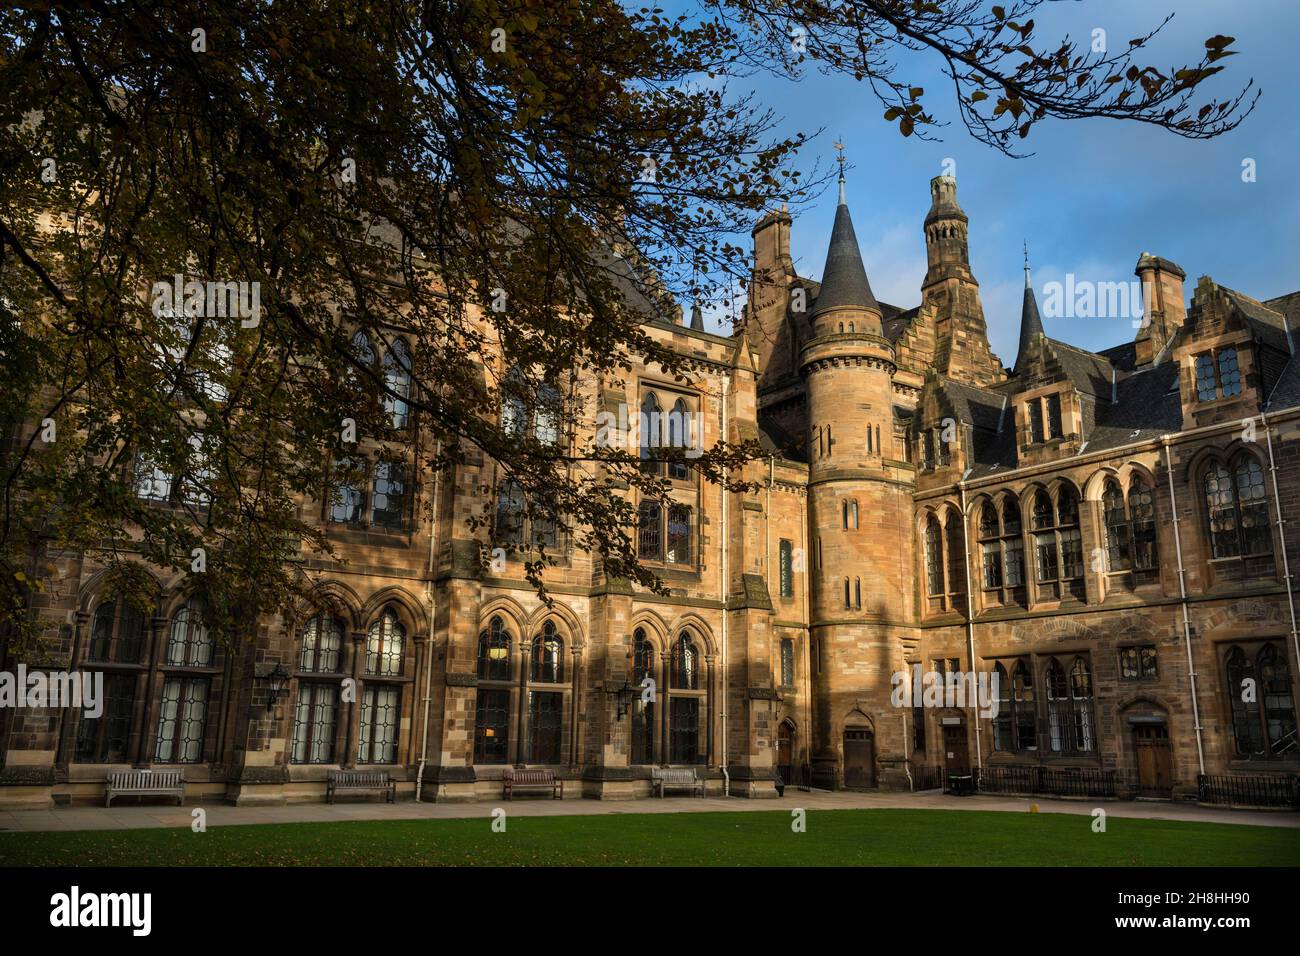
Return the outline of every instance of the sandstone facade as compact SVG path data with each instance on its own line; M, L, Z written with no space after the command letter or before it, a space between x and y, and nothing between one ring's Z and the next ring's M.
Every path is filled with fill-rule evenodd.
M319 595L317 614L265 623L254 645L226 648L185 611L179 580L159 580L157 607L141 616L106 596L94 555L59 555L59 585L38 599L60 641L47 666L104 672L110 697L104 718L90 722L74 709L0 709L0 804L33 806L101 800L107 769L183 768L190 802L274 803L322 799L330 769L373 766L393 773L402 796L441 800L498 799L507 767L548 767L567 780L566 795L617 799L648 795L653 766L693 765L714 793L774 797L778 778L828 787L912 787L977 768L1065 767L1114 772L1121 794L1191 797L1199 774L1296 772L1297 647L1291 567L1300 555L1294 515L1300 504L1300 365L1292 355L1300 292L1264 303L1201 278L1188 305L1180 267L1145 253L1137 264L1147 310L1134 341L1094 354L1047 337L1027 281L1020 353L1009 370L991 353L955 180L936 178L922 229L929 259L919 306L905 310L874 299L846 204L840 204L822 283L799 276L791 263L789 215L774 212L757 223L745 331L727 339L688 325L646 327L693 362L689 385L642 367L624 382L578 382L571 442L590 437L595 410L683 409L703 423L703 440L759 438L770 457L747 468L758 491L729 495L690 472L671 476L673 508L646 510L638 540L672 592L658 597L605 574L598 560L561 541L562 565L545 573L554 605L540 602L513 556L481 568L478 537L465 524L486 505L479 489L498 482L495 463L482 458L439 478L416 474L400 489L368 487L344 521L329 501L309 503L347 563L304 560ZM970 707L898 706L893 686L916 665L926 670L998 673L1003 696L996 718ZM645 676L657 686L653 704L638 701Z

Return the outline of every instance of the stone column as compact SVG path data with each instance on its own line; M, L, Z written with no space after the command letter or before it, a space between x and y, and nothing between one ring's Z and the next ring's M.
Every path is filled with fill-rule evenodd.
M139 722L133 734L137 739L132 742L136 766L152 763L153 755L149 748L152 734L150 728L155 712L155 701L158 697L160 676L159 669L166 651L167 633L167 618L155 617L150 620L151 634L149 640L151 648L148 656L149 668L144 681L144 690Z
M661 691L659 695L663 708L661 716L661 743L660 764L667 765L670 761L671 752L670 745L670 696L671 647L662 656L662 681L660 687Z
M362 680L365 662L367 632L357 631L351 635L352 648L351 675L353 683L354 699L347 704L346 723L346 732L343 753L339 762L341 767L350 768L355 767L359 744L361 705L362 695L364 691Z
M527 743L527 719L529 676L532 642L527 637L520 637L520 667L518 712L516 716L515 766L523 766L527 761L528 752Z
M716 705L719 696L715 691L715 682L717 678L718 667L714 656L709 654L705 659L707 667L706 700L707 719L706 724L706 764L710 769L718 766L718 756L715 749L715 728L720 718L720 712ZM721 730L724 735L728 732L724 725Z

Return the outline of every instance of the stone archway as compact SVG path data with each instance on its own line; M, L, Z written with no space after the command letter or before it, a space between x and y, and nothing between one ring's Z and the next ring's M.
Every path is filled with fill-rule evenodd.
M875 789L877 785L876 752L874 730L870 725L859 723L849 723L844 726L843 737L843 780L845 789Z
M1131 774L1137 798L1168 799L1173 796L1174 782L1174 762L1168 710L1163 703L1140 696L1119 708L1122 732L1125 736L1124 744L1131 749L1131 757L1125 761Z

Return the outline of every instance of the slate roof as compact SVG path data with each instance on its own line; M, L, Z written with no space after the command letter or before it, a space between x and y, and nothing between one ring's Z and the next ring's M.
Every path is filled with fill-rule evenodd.
M1079 392L1110 401L1112 394L1112 383L1116 376L1116 369L1106 356L1081 349L1055 339L1047 339L1065 374Z
M1041 319L1032 287L1026 284L1022 302L1022 312L1017 354L1015 364L1019 365L1026 355L1035 335L1044 333Z
M847 205L841 203L837 208L820 288L812 314L814 316L833 308L846 306L880 309L871 290Z
M806 447L768 416L761 415L759 423L759 441L764 451L770 454L777 454L790 461L808 463L809 460Z
M1228 295L1243 317L1255 340L1283 352L1290 352L1286 320L1282 315L1257 300L1231 289L1219 286Z
M1182 423L1182 413L1179 394L1177 390L1178 368L1174 362L1164 362L1117 380L1115 403L1098 401L1093 408L1092 428L1085 428L1086 452L1102 450L1180 430Z
M942 379L942 388L958 418L978 429L996 432L1003 417L1003 408L1008 400L1005 394L948 379Z
M908 310L882 302L880 306L882 313L882 330L885 336L891 343L897 341L904 333L919 313L919 305Z

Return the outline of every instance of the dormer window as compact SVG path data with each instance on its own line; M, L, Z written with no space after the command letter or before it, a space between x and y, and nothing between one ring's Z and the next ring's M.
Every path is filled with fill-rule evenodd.
M1026 404L1030 427L1031 443L1038 444L1063 437L1061 405L1061 397L1058 392L1043 397L1032 399Z
M1045 439L1042 407L1039 401L1036 400L1029 403L1028 406L1031 430L1031 439L1033 443L1042 443Z
M951 462L951 450L950 443L944 440L942 428L931 428L923 431L919 436L920 458L920 471L928 471L949 466Z
M1060 393L1048 395L1046 399L1048 438L1052 439L1061 438L1063 433L1062 426Z
M1242 389L1237 351L1235 347L1224 348L1200 354L1195 357L1197 399L1201 402L1207 402L1239 395Z

